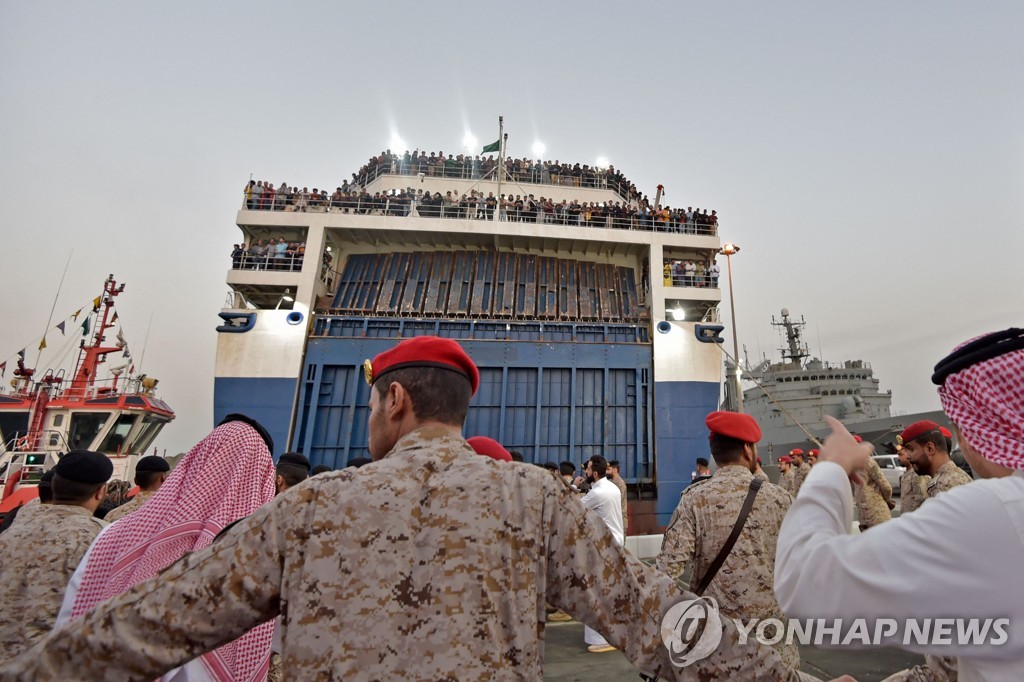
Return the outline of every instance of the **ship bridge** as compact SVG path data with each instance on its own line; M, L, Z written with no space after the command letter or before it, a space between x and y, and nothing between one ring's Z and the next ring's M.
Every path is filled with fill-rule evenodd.
M480 367L482 380L467 420L465 435L489 435L532 462L571 460L579 467L593 454L619 461L632 494L650 500L646 522L633 510L634 531L664 526L694 468L694 459L708 456L703 418L718 404L722 354L700 329L716 323L721 291L710 278L676 276L686 261L710 264L721 245L716 230L641 209L613 185L539 182L435 176L385 171L371 177L364 185L287 203L246 201L236 218L242 237L227 276L230 292L220 315L215 390L215 418L242 411L265 423L280 448L304 452L312 462L339 468L355 457L367 456L368 388L362 378L362 362L404 338L428 333L458 339Z

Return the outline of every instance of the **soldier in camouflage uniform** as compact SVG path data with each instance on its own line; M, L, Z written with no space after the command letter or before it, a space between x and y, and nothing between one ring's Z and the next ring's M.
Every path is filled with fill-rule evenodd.
M941 432L938 424L927 419L910 425L900 435L898 442L902 447L917 473L932 477L926 486L927 497L931 498L954 487L968 483L973 480L954 463L949 457L946 438Z
M740 513L756 467L756 443L761 437L760 427L749 415L717 412L709 415L707 422L711 432L710 447L718 467L711 479L691 485L686 489L664 536L662 549L656 561L656 567L671 578L678 578L688 565L692 563L690 589L694 591L726 542ZM774 564L777 535L783 519L792 502L792 497L778 486L763 482L739 538L705 593L717 601L722 614L734 619L778 619L787 622L773 592ZM799 668L799 650L794 642L786 643L784 638L776 647L787 667Z
M901 446L896 446L900 448L898 452L899 462L905 469L900 479L900 515L909 513L919 508L927 498L927 487L931 477L918 475L910 461L908 454Z
M150 455L140 459L136 466L134 481L141 489L132 500L108 512L104 518L108 523L112 523L139 508L153 496L167 478L170 467L166 460L161 457Z
M91 543L106 524L92 516L103 500L106 482L114 471L110 460L101 454L87 451L74 451L64 456L54 468L51 503L34 505L23 510L16 523L0 538L0 661L9 659L29 648L48 633L56 621L68 582Z
M798 448L790 451L794 473L793 488L790 492L794 498L798 495L799 491L811 468L804 460L804 451Z
M576 494L538 467L477 456L460 433L479 376L476 366L453 340L417 336L377 356L367 373L370 389L369 448L375 463L316 476L277 497L207 547L189 555L157 576L106 602L78 620L51 632L32 650L0 666L3 680L150 679L280 614L284 665L290 680L541 680L545 598L600 632L642 670L671 679L798 679L773 650L751 640L741 647L734 623L724 618L724 641L712 655L685 668L675 667L661 637L661 620L670 607L687 596L671 580L624 552L596 515L584 508Z
M868 459L867 468L860 473L861 483L854 485L854 496L859 522L860 530L864 531L891 519L891 510L894 506L892 499L892 487L885 478L876 460L872 457ZM857 442L862 442L861 436L853 436Z
M779 457L778 462L780 474L778 485L792 496L795 483L795 473L792 467L792 459L787 455Z

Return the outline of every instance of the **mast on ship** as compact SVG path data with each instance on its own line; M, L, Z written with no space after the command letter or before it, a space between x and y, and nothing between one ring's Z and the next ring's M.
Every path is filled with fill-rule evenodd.
M114 298L124 291L125 284L118 285L111 273L104 284L104 289L97 308L97 321L91 345L87 345L84 339L81 344L79 357L71 384L66 393L67 397L85 398L94 385L100 363L104 362L107 354L123 349L119 346L104 346L105 330L115 325L108 321ZM115 375L115 388L117 379Z
M788 308L781 309L782 321L778 322L773 315L771 326L784 327L785 331L787 347L779 349L782 356L789 365L798 368L802 367L802 360L810 356L809 351L806 343L801 340L803 329L806 324L802 315L799 323L791 319Z

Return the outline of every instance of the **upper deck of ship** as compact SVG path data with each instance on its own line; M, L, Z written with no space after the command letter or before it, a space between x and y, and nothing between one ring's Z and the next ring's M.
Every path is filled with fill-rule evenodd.
M334 291L343 256L404 251L450 251L483 250L548 256L603 263L634 269L642 299L664 302L647 319L701 319L721 301L716 278L702 274L720 248L716 215L649 203L618 171L583 166L506 160L506 172L500 175L482 159L422 165L400 156L381 154L333 191L278 188L266 191L251 182L236 220L244 235L243 253L234 259L227 282L255 308L275 307L287 288L289 296L304 286L313 286L316 294L308 299L318 306ZM290 248L287 262L268 267L249 252L262 238L304 245L301 263ZM700 277L683 274L685 261L698 263ZM313 264L305 254L320 253Z

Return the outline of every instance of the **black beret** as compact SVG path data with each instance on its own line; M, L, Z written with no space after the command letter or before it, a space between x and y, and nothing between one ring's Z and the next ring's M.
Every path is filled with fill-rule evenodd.
M141 458L136 465L136 472L167 472L171 469L168 463L164 458L155 455L152 455Z
M334 470L331 467L323 464L319 464L314 467L312 471L312 475L315 476L319 474L329 472Z
M308 473L310 469L310 463L308 459L300 453L289 452L281 455L278 462L278 466L289 466L301 469Z
M51 468L42 474L40 478L38 483L38 487L44 488L50 488L52 485L52 481L56 473L55 469Z
M348 462L348 467L353 467L360 468L372 462L372 460L368 458L362 457L354 458Z
M96 452L85 450L75 450L66 454L61 458L53 469L56 475L68 480L88 484L102 484L109 480L113 472L113 463L104 455Z
M234 421L241 421L253 427L264 441L267 446L269 452L273 455L274 449L274 443L272 438L265 428L259 422L245 415L237 413L231 413L226 416L219 422L218 426Z

